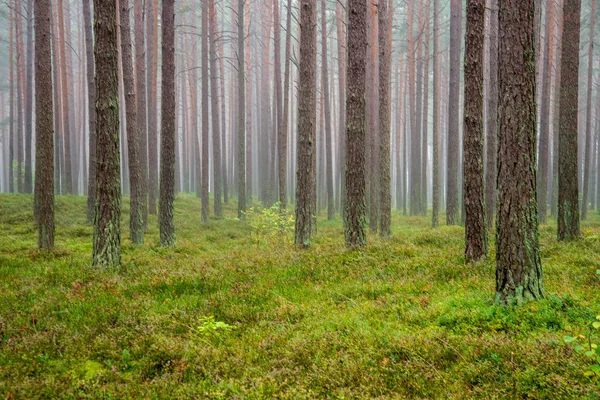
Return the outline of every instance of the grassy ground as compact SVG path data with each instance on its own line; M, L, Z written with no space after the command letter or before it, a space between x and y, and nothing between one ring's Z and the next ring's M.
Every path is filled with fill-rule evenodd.
M462 227L429 228L429 219L393 216L393 238L386 242L370 236L366 252L346 252L340 221L319 223L319 232L311 249L302 251L286 243L256 246L249 228L233 218L233 205L226 209L228 217L201 225L199 201L192 196L179 196L176 203L177 246L171 250L159 247L156 217L151 217L145 246L135 248L128 240L127 200L123 221L123 265L120 271L91 270L91 227L85 223L84 197L57 197L57 248L51 256L36 252L37 234L31 222L31 196L0 195L0 398L144 398L519 398L598 398L598 388L583 375L586 360L562 341L564 336L586 332L595 315L600 313L600 282L594 273L600 266L600 219L596 213L583 225L584 239L571 243L555 243L555 225L540 228L547 299L516 308L494 305L494 261L464 266Z

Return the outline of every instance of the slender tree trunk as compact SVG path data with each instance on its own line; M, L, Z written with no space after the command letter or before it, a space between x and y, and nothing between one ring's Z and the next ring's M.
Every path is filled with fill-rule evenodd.
M157 79L158 61L158 0L146 0L147 10L147 30L146 34L148 39L147 64L149 66L146 70L147 87L149 91L148 100L148 111L147 119L148 127L147 131L148 153L148 185L147 189L148 195L148 213L154 215L157 213L156 202L158 191L158 129L157 116L158 112L157 103L158 77Z
M10 4L11 8L9 11L9 27L10 31L9 38L9 96L9 156L8 161L9 165L8 184L8 189L9 193L15 193L14 180L14 156L15 138L14 109L15 100L14 97L14 58L13 51L14 41L13 37L14 27L13 21L14 5L13 1L11 0Z
M440 117L440 105L441 101L440 84L440 71L439 40L439 0L433 0L434 5L433 10L433 26L433 90L433 160L432 177L433 181L432 206L432 227L435 228L439 226L440 184L440 175L439 171L440 159L440 140L441 136Z
M342 0L337 0L336 5L337 51L338 59L338 74L339 78L338 83L339 117L339 130L338 134L339 142L339 162L340 166L339 170L340 188L340 208L344 224L346 223L346 201L345 178L346 134L346 91L347 87L346 80L346 55L347 51L346 42L346 33L345 29L346 23L346 10L345 6L346 2Z
M237 55L238 67L238 156L237 172L238 174L238 218L245 219L246 205L246 139L245 135L246 121L245 99L246 101L245 86L246 79L245 74L245 44L244 21L245 12L244 8L245 0L238 0L238 12L237 16L238 20L238 53Z
M35 19L36 31L35 52L36 58L35 62L36 90L36 166L43 166L36 174L35 189L37 200L38 248L50 251L54 245L54 172L53 113L52 90L52 65L50 35L50 0L35 0Z
M594 33L594 29L596 8L596 0L591 0L591 8L589 28L590 32L588 48L588 66L587 89L586 120L586 128L585 151L583 182L583 195L581 209L581 219L584 220L587 218L588 201L590 178L590 167L592 155L592 147L593 143L592 138L592 100L593 78Z
M90 0L82 0L85 31L86 53L86 68L88 103L88 129L89 151L88 184L87 215L89 223L93 220L96 185L95 181L96 177L96 121L95 98L94 58L92 26L92 22L90 6Z
M175 19L174 0L163 0L162 11L162 58L161 127L160 191L159 214L160 242L162 246L175 246L174 204L175 192L175 74Z
M130 198L130 239L135 244L142 244L144 240L143 223L143 203L145 203L142 191L142 177L140 171L140 143L138 140L138 123L136 110L134 80L132 60L131 35L129 12L129 0L119 0L120 8L121 57L125 97L126 123L127 134L129 178L131 191Z
M366 174L365 147L366 143L365 120L366 116L365 101L365 72L367 52L367 4L361 0L348 0L348 57L346 103L346 163L345 174L346 206L345 243L348 248L358 248L366 246ZM414 83L412 87L414 95Z
M57 6L58 16L58 26L60 40L59 43L59 55L61 62L61 88L63 111L63 122L62 126L63 132L65 166L64 177L65 180L64 185L67 194L74 194L73 189L72 168L71 159L72 161L71 146L71 135L69 113L68 84L65 43L66 42L65 31L64 15L63 0L58 0Z
M325 144L325 171L326 177L325 177L327 196L327 216L328 220L332 220L335 215L335 207L333 195L333 162L332 143L330 98L329 83L328 55L327 48L327 19L326 0L321 0L321 28L322 60L321 64L322 70L321 74L323 90L324 122Z
M389 98L391 51L391 39L389 26L392 22L389 17L387 0L379 0L378 18L379 26L379 103L380 163L379 167L380 179L380 236L388 238L391 234L391 187L390 164L390 111Z
M284 69L283 103L282 118L280 124L278 143L279 157L278 163L279 169L279 199L282 209L287 209L287 162L288 140L289 97L290 92L289 88L290 74L291 40L291 0L288 0L287 5L285 54Z
M492 230L496 205L497 188L496 184L497 174L497 146L498 124L498 0L490 0L490 6L488 10L489 20L489 55L488 59L489 69L489 87L487 91L488 96L487 101L487 134L486 149L487 157L486 162L485 193L486 221L488 230Z
M94 0L94 14L95 42L94 51L96 66L96 91L97 141L96 198L95 211L92 266L108 268L118 266L121 258L120 245L120 224L121 202L119 141L119 94L117 28L117 2L108 2L104 0Z
M217 217L222 216L222 194L221 155L220 127L219 112L219 88L217 60L218 56L216 47L217 37L217 18L214 0L209 0L209 13L210 45L210 67L211 89L212 135L213 158L214 212Z
M423 65L424 72L423 77L424 81L423 96L423 110L422 115L423 121L422 125L421 164L421 209L423 216L427 215L428 204L427 200L428 190L427 168L428 164L428 138L429 94L429 53L430 31L430 6L431 0L427 1L424 23L425 35Z
M26 85L25 108L25 158L24 193L32 193L33 186L32 181L32 122L33 110L32 106L33 102L33 81L32 77L33 57L33 0L28 0L27 9L27 40L26 73Z
M578 190L577 146L578 124L578 81L580 29L580 0L565 0L563 9L564 27L562 41L560 100L560 125L558 179L558 240L568 240L577 238L580 234Z
M499 102L499 144L498 177L499 197L497 213L496 292L496 300L507 305L513 302L519 303L544 297L542 270L538 238L538 226L536 184L536 117L535 88L536 82L535 61L533 0L499 0L499 7Z
M557 24L556 28L557 32L556 50L554 63L555 67L555 74L553 106L553 125L552 134L553 138L552 181L551 211L551 215L557 218L558 214L558 193L559 147L560 125L560 102L562 67L562 46L563 24L563 19L564 13L562 12L564 1L558 0L556 9L557 17Z
M208 222L209 218L209 174L208 161L209 139L209 126L208 107L209 103L208 88L208 62L209 58L208 54L208 38L209 0L203 0L202 5L202 44L201 42L202 52L202 172L202 197L202 211L201 216L202 222Z
M451 0L450 44L449 102L448 109L448 137L447 166L446 221L447 225L455 225L458 221L458 191L459 125L459 101L460 79L461 32L462 10L462 2L458 0Z
M25 72L24 51L23 41L22 16L21 12L22 10L21 0L16 0L16 49L17 64L16 77L16 87L17 127L16 131L17 139L17 183L18 193L25 193L24 180L24 144L23 117L24 100L23 93L25 90L25 81L24 76Z
M311 238L313 219L313 207L315 202L314 189L316 178L313 165L316 154L316 144L314 140L316 123L316 2L311 0L300 0L300 64L298 122L298 157L296 203L295 244L300 246L309 247Z
M463 140L464 161L463 165L464 183L463 192L465 208L465 257L467 261L476 261L487 254L487 234L485 220L483 156L484 148L483 117L484 104L483 99L484 52L485 6L485 0L467 0L467 20L465 46L465 62L464 69L466 77L464 92L465 99L464 110L464 136Z

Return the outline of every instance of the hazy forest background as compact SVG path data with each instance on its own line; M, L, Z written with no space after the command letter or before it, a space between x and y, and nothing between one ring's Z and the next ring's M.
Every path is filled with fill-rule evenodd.
M525 398L600 398L600 63L596 0L6 0L0 3L0 396L7 398Z

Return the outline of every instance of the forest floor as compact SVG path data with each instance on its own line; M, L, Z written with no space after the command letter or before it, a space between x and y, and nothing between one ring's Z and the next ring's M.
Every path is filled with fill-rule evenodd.
M235 203L226 207L226 217L202 225L200 221L200 201L191 195L179 195L176 201L177 247L159 248L156 216L150 216L145 246L134 247L128 239L128 198L123 200L122 241L122 267L117 271L91 269L92 228L85 220L85 197L61 196L56 199L56 250L49 255L36 251L37 233L31 220L32 196L4 195L0 197L0 398L381 398L598 398L599 388L584 375L588 361L562 338L587 333L595 315L600 314L600 217L595 211L581 227L585 237L572 243L557 243L555 223L540 228L546 299L515 308L494 304L495 271L493 242L489 260L465 266L463 255L463 227L430 228L430 217L404 217L394 212L392 239L387 241L371 236L365 252L348 252L344 247L341 221L319 221L318 233L310 250L298 250L284 237L257 244L251 228L235 218Z

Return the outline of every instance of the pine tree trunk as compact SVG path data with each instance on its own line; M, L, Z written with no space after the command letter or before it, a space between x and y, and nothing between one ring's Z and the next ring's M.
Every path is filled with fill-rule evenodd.
M22 23L22 16L21 11L22 9L21 0L16 0L16 42L16 83L17 81L16 89L17 125L16 133L17 145L17 185L18 193L24 193L24 142L23 119L24 98L23 93L25 89L25 84L24 73L25 68Z
M551 215L558 218L558 181L559 159L560 113L560 102L562 67L562 46L563 24L564 15L563 8L564 0L558 0L556 9L557 19L557 24L556 28L557 32L556 37L562 40L556 40L556 47L554 64L555 66L555 71L553 103L553 125L552 134L553 138L552 181L551 210Z
M32 122L33 110L32 106L33 102L33 81L32 77L33 57L33 0L28 0L27 9L27 33L26 78L25 115L25 148L24 193L32 193L33 186L32 179Z
M120 224L121 202L119 140L119 87L118 64L117 29L117 7L116 2L108 2L104 0L94 0L94 16L95 38L94 52L96 67L96 77L95 81L97 129L96 136L97 161L96 178L96 199L95 210L92 266L107 268L118 266L121 258L120 245Z
M499 7L499 94L499 121L498 180L499 194L497 214L496 265L496 300L502 304L519 303L544 297L542 270L538 238L538 225L536 183L536 103L535 88L536 82L535 61L533 0L499 0Z
M245 133L246 127L246 112L245 105L246 101L245 84L246 80L245 71L245 44L244 21L245 12L244 7L246 0L238 0L237 18L238 38L237 36L238 51L237 55L238 67L237 71L238 75L238 150L237 158L238 188L238 218L245 219L246 205L246 137Z
M66 40L65 35L65 28L64 17L63 0L58 0L57 8L58 16L58 32L60 39L58 48L61 65L61 92L63 109L62 124L64 148L64 181L63 185L67 194L74 194L73 187L72 170L71 137L70 122L69 117L68 80L65 44Z
M486 222L488 230L492 230L496 206L497 188L497 146L498 124L498 0L490 0L489 15L489 56L488 60L489 68L489 84L487 104L487 134L486 149L487 157L486 164L485 191Z
M430 32L430 6L431 0L427 1L424 23L425 36L424 47L423 68L424 70L423 107L422 119L421 154L421 214L427 216L428 204L427 200L428 190L427 168L428 162L428 138L429 94L429 54Z
M201 181L202 185L201 196L202 203L201 218L202 222L208 222L209 218L209 169L208 165L209 135L209 112L208 108L209 104L208 70L208 63L209 57L208 48L209 0L202 0L202 41L201 45L202 59L202 150L202 168L201 173L202 177Z
M161 133L160 186L159 216L160 242L162 246L175 246L174 204L175 192L175 76L175 19L174 0L163 0L162 11L162 79L161 102Z
M316 177L313 165L316 155L316 142L314 141L316 124L316 2L311 0L300 0L300 55L298 95L299 100L298 117L298 141L297 156L298 160L297 177L296 204L295 245L309 247L311 236L313 230L313 209L315 201L314 192Z
M122 65L125 100L127 138L128 154L128 165L130 186L131 190L130 199L130 239L135 244L142 244L144 240L143 223L143 213L142 209L145 202L142 190L142 179L140 163L141 156L140 154L141 150L138 132L138 123L135 100L136 91L134 85L134 80L132 60L131 35L129 12L129 0L119 0L120 10L121 59Z
M218 56L216 47L217 37L216 29L217 19L216 10L214 0L209 0L209 9L210 49L211 107L212 118L211 123L212 132L213 164L213 183L214 191L213 195L215 216L219 217L222 216L222 199L221 150L220 131L219 108L219 83L217 61Z
M391 187L390 164L390 111L389 98L391 51L391 41L389 25L393 22L389 20L388 4L388 0L379 0L378 10L379 34L379 123L380 143L379 158L380 162L379 166L380 182L380 236L388 238L391 234Z
M441 137L440 116L441 99L440 80L440 68L439 43L439 0L433 0L434 5L433 12L434 24L433 31L433 98L433 159L432 178L433 182L432 203L432 227L435 228L439 226L440 188L440 141Z
M147 30L146 34L148 39L147 64L149 66L146 70L147 87L149 91L147 108L149 111L147 117L148 128L147 132L148 150L148 213L154 215L157 213L156 204L156 200L158 193L158 129L157 117L158 111L157 103L158 79L157 75L158 65L158 0L146 0L147 7Z
M348 248L358 248L366 246L366 172L365 149L366 143L365 120L366 116L365 101L365 72L367 52L367 4L361 0L348 0L348 57L346 103L346 166L345 170L346 208L345 243Z
M336 3L337 54L338 56L338 76L339 126L338 138L339 144L339 160L340 198L340 210L344 223L346 222L345 175L346 135L346 91L347 87L346 80L346 55L347 51L345 25L346 27L346 14L345 1L339 0Z
M85 32L86 62L86 71L88 98L88 131L89 151L88 182L87 217L89 222L93 222L96 184L96 122L95 97L94 59L92 25L92 20L90 6L90 0L82 0Z
M14 9L14 5L12 1L10 3L11 8L9 11L9 27L10 31L9 38L9 96L9 149L8 166L9 170L8 179L8 189L9 193L15 193L14 180L14 156L15 138L14 109L15 100L14 97L14 56L13 52L14 42L13 34L14 30L14 19L13 15Z
M463 191L465 210L465 257L467 262L476 261L487 254L487 228L485 222L483 158L484 146L483 117L484 104L483 97L483 76L485 13L485 0L468 0L465 45L465 60L464 71L466 77L464 91L464 136L463 140L464 161L463 166L464 182Z
M458 206L459 142L459 102L460 80L461 33L462 15L462 2L458 0L451 0L450 44L449 82L448 127L447 141L448 145L447 156L447 166L446 221L447 225L454 225L458 223L458 216L459 210Z
M578 189L577 142L578 128L578 81L580 29L580 0L564 0L563 15L564 20L562 40L560 99L560 114L558 182L558 240L568 240L578 238L580 233Z
M35 59L36 131L36 165L44 168L37 168L35 186L38 214L37 220L38 228L38 248L50 251L54 245L54 161L53 137L54 133L52 90L52 65L50 35L50 0L35 0L35 23L36 27L35 54Z
M321 64L322 70L321 74L323 89L324 122L325 144L325 155L324 160L325 164L325 178L327 197L327 216L328 220L332 220L335 215L335 207L333 195L333 164L331 118L331 109L329 83L328 54L327 47L327 19L326 0L321 0L321 28L322 60Z
M592 138L592 101L593 77L594 33L594 28L596 8L596 0L591 0L591 8L589 28L590 34L588 48L588 66L587 89L586 120L586 131L584 163L583 180L583 195L581 207L581 220L585 220L587 216L590 180L590 167L592 160L592 147L593 143Z

